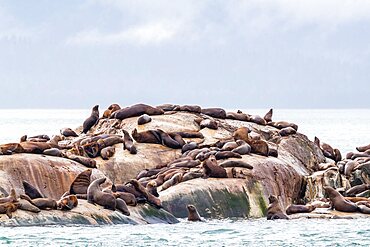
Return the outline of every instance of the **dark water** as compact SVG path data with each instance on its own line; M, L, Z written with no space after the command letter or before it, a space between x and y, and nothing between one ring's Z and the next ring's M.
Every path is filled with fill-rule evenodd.
M183 222L173 225L162 224L129 226L125 225L90 227L73 226L65 227L60 226L46 227L31 227L1 228L0 245L25 246L311 246L370 246L370 218L349 220L337 219L333 220L315 219L304 219L285 221L268 221L264 219L252 220L239 220L235 221L229 220L204 222L200 223Z
M268 221L264 219L234 221L230 220L195 223L184 222L174 225L143 225L135 226L127 225L92 227L75 226L61 227L32 227L0 228L0 245L25 246L370 246L370 219L339 220L308 219L285 221ZM273 119L290 121L299 124L299 132L306 134L312 140L316 136L345 153L354 150L354 146L370 144L370 110L275 110ZM43 134L56 135L61 127L69 127L74 128L82 124L83 120L89 115L90 110L0 110L0 143L18 141L20 136L26 134L30 135ZM268 110L247 110L243 112L263 115Z

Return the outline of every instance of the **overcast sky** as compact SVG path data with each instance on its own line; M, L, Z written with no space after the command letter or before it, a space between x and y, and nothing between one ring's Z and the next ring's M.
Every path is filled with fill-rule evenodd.
M88 1L66 0L60 1L0 0L0 108L89 108L98 103L104 108L111 103L118 103L123 106L141 102L151 104L171 103L184 104L198 104L204 106L219 106L230 108L369 108L370 99L370 0L251 0L247 1L189 0L150 0L144 1L94 0Z

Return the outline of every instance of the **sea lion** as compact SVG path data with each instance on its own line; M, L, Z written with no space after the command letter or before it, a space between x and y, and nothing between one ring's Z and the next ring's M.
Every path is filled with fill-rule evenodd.
M138 125L143 125L152 121L151 117L149 115L145 114L144 114L140 116L137 121L138 123Z
M204 139L204 138L203 134L197 131L178 131L176 132L169 132L169 134L177 134L181 136L183 138L197 138Z
M16 143L7 143L9 144L4 144L0 145L0 154L5 155L11 155L13 153L21 153L25 152L25 151L21 145L22 144Z
M251 151L251 146L249 144L245 143L237 147L232 150L231 151L235 153L237 153L241 155L249 154ZM243 140L239 140L237 141L241 141Z
M15 190L13 188L10 190L10 194L6 197L2 198L0 198L0 203L5 203L9 202L14 203L12 202L17 202L17 198Z
M130 214L130 213L127 206L126 202L120 198L116 198L116 209L117 209L122 213L127 216L131 215Z
M150 130L139 132L138 132L136 128L132 131L132 137L134 138L136 142L141 143L146 143L161 144L161 138L159 133L155 130Z
M184 111L194 113L201 113L201 107L197 105L183 105L178 107L177 107L173 110L178 111Z
M96 161L93 159L77 155L75 155L67 154L66 157L67 158L77 162L89 168L96 168Z
M177 149L181 148L181 145L173 139L171 138L169 134L160 129L157 129L158 134L159 133L161 140L162 145L164 145L170 148Z
M105 176L104 178L97 179L92 182L89 186L87 190L87 200L88 202L93 204L95 203L107 209L113 210L113 212L116 208L116 199L113 194L109 193L102 192L100 185L104 183L106 180Z
M168 180L162 184L161 191L163 191L181 182L182 177L183 173L179 172L179 173L174 174L171 179Z
M92 109L91 115L84 121L83 126L83 130L82 132L86 134L98 121L99 117L99 109L98 111L99 105L95 105Z
M245 127L241 127L239 128L235 131L233 133L233 135L232 135L235 140L242 140L248 143L249 142L249 138L248 134L252 131L249 128Z
M253 169L253 166L243 161L237 160L227 160L223 162L220 165L220 166L225 168L230 167L241 167L249 169Z
M182 160L184 161L180 161L176 163L171 164L170 167L178 167L193 168L198 166L202 163L198 160Z
M182 146L182 153L184 153L190 150L194 150L194 149L198 148L198 144L195 142L189 142Z
M288 215L299 213L309 213L313 211L316 207L312 205L300 205L290 204L286 209L287 216Z
M370 214L370 207L369 207L365 205L358 205L358 210L362 213L366 214Z
M103 158L101 159L107 160L114 155L115 151L115 148L113 147L107 147L103 148L100 152L100 156Z
M222 159L235 158L242 158L242 156L240 154L232 152L233 151L219 151L215 154L215 158L218 160Z
M365 152L365 151L370 149L370 144L368 144L368 145L356 147L356 149L360 152Z
M158 108L163 110L164 111L173 111L177 108L181 106L178 105L170 104L164 104L156 106Z
M279 204L279 202L276 196L272 195L270 195L268 199L269 199L269 205L267 211L267 220L286 219L290 219L282 209Z
M88 169L77 175L77 176L71 184L70 187L70 191L69 189L70 194L87 194L87 191L90 184L91 175L92 173L92 169Z
M334 150L334 161L337 162L341 161L342 160L342 156L340 150L336 148Z
M347 178L350 177L351 174L354 169L354 167L358 166L359 165L358 162L354 161L348 161L345 166L344 169L344 174Z
M146 187L147 191L156 197L159 197L159 195L157 191L157 185L155 181L153 180L151 180L151 181L147 183Z
M32 201L27 195L28 199L22 199L23 195L21 195L21 197L18 201L18 209L31 212L38 213L41 211L39 208L32 204Z
M122 109L121 108L118 104L111 104L108 108L108 109L104 111L103 116L103 118L109 118L112 114L118 110Z
M215 154L219 152L217 151L203 151L205 152L201 152L194 158L197 160L203 161L207 159L212 155L217 155ZM223 153L219 154L219 158L226 157L224 158L228 157L233 156L228 153L229 152L231 151L223 151L227 153ZM231 156L228 156L229 155Z
M70 128L64 128L60 130L61 135L65 136L66 137L76 137L78 136L76 132Z
M32 204L36 206L38 208L42 210L49 209L57 209L57 201L51 198L34 198L36 199L32 199Z
M241 121L244 121L245 122L250 120L250 116L246 114L242 113L239 113L229 112L226 114L226 118L229 119Z
M222 148L223 151L230 151L238 147L238 144L234 141L230 141L232 142L228 142L223 145Z
M43 154L46 155L58 157L63 157L64 155L64 154L60 149L56 148L49 148L51 149L47 149L43 151Z
M124 149L127 149L130 153L131 154L137 154L137 150L133 143L133 140L130 135L127 131L122 129L122 130L124 134Z
M224 109L220 108L204 108L206 109L201 109L201 113L215 118L225 119L226 117L226 113Z
M76 208L78 204L78 200L76 196L76 195L68 195L61 198L61 199L57 201L57 208L61 210L72 210L75 206Z
M137 201L135 195L131 194L133 193L124 192L116 191L118 192L114 192L113 195L117 198L119 198L125 201L126 204L130 206L135 206L137 205Z
M188 206L187 204L188 216L188 221L202 221L202 220L195 206L190 204Z
M278 122L269 122L268 125L274 127L278 129L282 129L287 127L291 127L295 129L297 132L298 130L298 125L284 121L280 121Z
M253 140L248 143L251 147L251 152L257 154L261 155L266 156L266 157L270 155L270 151L269 147L266 141L262 140ZM276 154L271 153L273 155L271 156L277 157L277 151Z
M182 182L183 182L197 178L199 178L203 176L203 172L199 171L190 171L188 172L184 174L183 173Z
M294 134L298 133L297 132L294 128L290 127L287 127L283 128L278 132L280 136L285 137L283 136L288 136Z
M138 182L137 180L133 179L129 181L134 187L137 191L138 191L145 197L148 202L157 207L162 207L160 199L156 197L147 191L145 187Z
M25 191L26 192L24 193L32 199L40 198L44 198L45 196L36 188L26 181L22 181L23 186Z
M324 186L323 188L329 197L331 202L332 208L338 211L347 212L354 212L358 211L358 206L355 204L345 199L339 192L332 188L328 186Z
M225 169L217 164L216 158L213 156L212 156L207 159L208 160L203 161L202 168L203 166L203 172L205 177L223 178L227 178L227 174Z
M136 104L119 110L114 113L111 117L122 120L127 118L139 116L144 114L151 115L161 115L165 112L161 109L157 108L144 104Z
M273 109L271 109L265 114L264 119L267 123L272 122Z
M182 137L178 134L176 133L168 133L171 138L177 142L178 142L181 147L181 148L186 144Z
M22 146L24 154L25 153L31 153L38 154L42 154L44 150L57 147L57 146L54 145L50 143L44 142L36 142L26 141L19 144Z
M258 115L251 115L249 121L250 121L257 124L261 125L265 125L267 124L265 120L261 117Z
M0 214L5 214L10 218L12 218L12 212L15 212L16 211L18 207L18 203L7 202L5 203L0 204Z
M353 187L349 189L345 192L346 196L356 196L358 194L370 189L370 184L360 184L362 185L353 186Z

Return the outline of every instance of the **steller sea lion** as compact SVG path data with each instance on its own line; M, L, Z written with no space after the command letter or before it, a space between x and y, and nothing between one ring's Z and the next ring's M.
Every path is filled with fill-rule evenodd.
M29 183L26 181L22 181L23 186L25 191L25 194L31 198L32 199L40 198L44 198L45 196L37 189Z
M258 115L251 115L249 121L250 121L257 124L261 125L265 125L267 124L265 120L261 117Z
M15 212L17 209L19 204L17 202L15 203L11 202L7 202L5 203L1 203L0 206L0 214L5 214L10 218L12 218L12 212Z
M245 142L241 140L237 140L237 144L240 145L232 150L231 151L235 153L237 153L241 155L249 154L251 151L251 146Z
M146 114L144 114L140 116L137 121L138 125L143 125L152 121L152 120L150 116Z
M349 189L345 192L346 196L355 196L360 193L362 193L362 192L367 190L370 189L370 184L360 184L362 185L353 186L353 187Z
M215 118L224 119L226 118L226 113L224 109L220 108L204 108L206 109L201 109L201 113Z
M76 132L70 128L64 128L60 130L61 135L65 136L66 137L76 137L78 136Z
M188 172L184 174L183 173L182 182L183 182L193 179L202 177L204 175L203 172L199 171L190 171Z
M170 137L176 141L177 142L178 142L181 147L181 148L186 144L182 137L178 134L176 133L168 133Z
M137 154L137 150L133 143L133 140L130 135L127 131L122 129L122 130L124 134L124 149L127 149L130 153L131 154Z
M234 120L243 121L245 122L250 120L250 116L246 114L242 113L240 113L228 112L226 115L226 119L230 119Z
M216 158L213 155L206 160L202 164L204 176L206 177L223 178L227 178L227 174L225 169L217 164Z
M198 148L198 144L195 142L189 142L182 146L182 153L184 153L190 150L194 150L194 149Z
M354 161L348 161L345 166L344 169L344 174L347 178L350 177L351 174L355 167L359 165L358 162Z
M121 108L118 104L111 104L108 108L108 109L104 111L103 116L103 118L109 118L112 114L118 110L122 109Z
M265 114L264 119L267 123L272 122L273 109L271 109Z
M4 144L0 145L0 154L3 155L11 155L13 153L21 153L25 152L25 151L21 145L22 144L16 143L7 143L9 144Z
M249 142L249 138L248 134L252 131L246 127L241 127L239 128L235 131L234 131L233 135L232 135L235 140L242 140L248 143Z
M131 194L133 193L124 192L116 191L118 192L114 192L113 195L117 198L115 199L119 198L125 201L126 204L131 206L135 206L137 205L137 201L135 195Z
M151 115L161 115L165 112L161 109L157 108L144 104L136 104L119 110L114 113L111 117L122 120L128 118L132 117L136 117L144 114Z
M9 202L14 203L12 202L17 202L17 198L15 190L12 188L9 195L7 197L1 198L0 199L0 203L5 203Z
M156 197L159 197L159 195L157 191L157 185L155 181L153 180L151 180L151 181L147 183L146 188L148 191L150 193Z
M176 173L171 177L172 178L168 180L162 184L161 191L163 191L181 182L183 173L181 172L177 173Z
M340 150L335 148L334 151L334 161L337 162L341 161L342 160L342 156Z
M354 212L358 211L358 206L354 203L350 201L345 199L339 192L332 188L328 186L324 186L323 188L329 197L331 202L332 208L338 211L347 212Z
M34 198L36 199L32 199L32 204L36 206L38 208L42 210L49 209L57 209L57 204L56 200L49 198Z
M100 152L100 156L103 158L101 159L107 160L115 154L115 148L111 146L109 147L107 147L103 148Z
M229 141L231 142L226 142L222 147L221 149L224 151L230 151L238 147L239 145L234 141Z
M174 109L176 111L184 111L194 113L201 113L201 107L197 105L181 105L183 106L179 106Z
M116 209L117 209L122 213L127 216L131 215L130 214L130 213L127 206L126 202L120 198L116 198Z
M278 129L282 129L287 127L291 127L295 129L297 132L298 130L298 125L296 125L296 124L283 121L278 121L280 122L269 122L268 125L274 127Z
M287 127L283 128L278 132L280 136L288 136L294 134L298 133L297 132L294 128L290 127Z
M137 191L138 191L145 197L148 202L157 207L162 207L160 199L156 197L147 191L145 187L138 182L137 180L133 179L129 181L134 187Z
M370 150L370 144L369 144L365 146L361 146L355 148L360 152L365 152L366 150Z
M269 205L267 211L267 220L286 219L290 219L282 209L279 204L279 202L276 196L272 195L270 195L268 199L269 199Z
M161 140L161 144L166 146L170 148L177 149L181 148L181 146L178 142L171 138L169 134L160 129L157 129L158 134L159 133Z
M188 221L202 221L202 220L197 210L194 205L189 204L188 206L187 204L188 216Z
M92 127L98 122L99 118L99 109L98 111L99 105L95 105L92 109L91 115L84 121L83 126L83 130L82 132L86 134L91 128Z
M159 105L155 107L161 109L164 111L173 111L177 108L181 106L178 105L170 104L161 104L163 105Z
M76 155L66 154L66 158L70 159L79 163L89 168L96 168L96 161L93 159L82 156Z
M261 155L266 156L266 157L270 155L270 150L268 145L266 141L262 140L253 140L248 143L251 147L251 152L254 153ZM273 154L272 156L274 156Z
M287 216L288 215L299 213L309 213L313 211L316 207L312 205L308 204L309 205L300 205L290 204L286 209Z
M237 160L229 160L222 162L220 165L220 166L225 168L230 167L241 167L249 169L253 169L253 166L243 161Z
M219 151L215 154L215 158L218 160L222 159L235 158L242 158L242 156L240 154L232 152L233 151Z
M181 136L183 138L197 138L204 139L204 138L203 134L197 131L178 131L176 132L171 132L168 134L177 134Z
M18 199L19 206L18 204L18 209L31 212L38 213L41 211L39 208L32 204L32 200L27 196L26 195L27 199L22 199L26 197L22 197L25 195L21 195L19 201Z
M139 132L138 132L136 128L132 131L132 136L135 140L136 142L141 143L147 143L160 144L162 143L160 135L156 130L150 130Z
M104 183L106 180L105 176L104 178L97 179L92 182L89 186L87 190L87 200L88 202L93 204L95 203L107 209L113 210L113 212L116 208L116 199L113 194L109 193L102 192L100 185Z
M202 163L198 160L182 160L184 161L180 161L176 163L171 164L170 167L178 167L193 168L198 166Z
M61 198L61 199L57 201L57 208L61 210L72 210L75 206L76 208L78 204L78 200L76 196L76 195L68 195Z

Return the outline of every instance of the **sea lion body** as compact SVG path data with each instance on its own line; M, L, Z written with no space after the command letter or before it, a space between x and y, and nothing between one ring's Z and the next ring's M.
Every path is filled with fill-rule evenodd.
M215 154L215 158L218 160L222 159L235 158L242 158L242 156L240 154L232 152L233 151L220 151Z
M243 161L239 160L227 160L223 162L219 165L224 168L231 167L241 167L249 169L253 169L253 166Z
M250 153L251 151L251 146L249 144L245 143L245 144L239 146L232 150L231 151L235 153L237 153L241 155L245 155Z
M205 109L201 109L201 113L215 118L225 119L226 117L226 113L224 109L220 108L203 108Z
M330 199L332 204L332 208L333 208L338 211L347 212L354 212L358 211L358 206L355 204L345 199L339 192L332 188L327 186L323 186L325 191L328 195Z
M264 119L267 123L272 122L273 109L271 109L265 114Z
M85 133L86 134L91 128L92 127L98 122L99 116L99 109L98 111L99 105L95 105L92 110L90 117L89 117L84 121L83 126L83 133Z
M113 193L116 198L119 198L125 201L126 204L131 206L135 206L137 205L137 201L135 195L132 194L127 192L120 192L118 191Z
M258 115L252 115L251 117L250 115L250 119L249 121L253 122L260 125L265 125L267 124L265 120L261 117Z
M179 173L174 174L171 179L167 180L164 184L163 182L162 188L161 186L162 191L168 189L168 188L173 186L181 182L182 177L183 173L179 172Z
M20 209L26 211L37 213L39 213L41 210L30 202L31 200L29 201L25 199L19 199L18 204L19 202L18 209Z
M279 204L279 202L276 196L270 195L269 198L269 205L267 211L267 220L285 219L289 219L289 218L286 214L281 208Z
M198 144L195 142L189 142L182 146L182 153L184 153L190 150L194 150L194 149L198 148Z
M71 210L78 205L78 200L76 195L68 195L63 197L58 201L57 202L57 208L61 210Z
M199 171L192 171L185 173L182 178L182 182L183 182L194 179L199 178L203 176L203 172Z
M184 111L194 113L201 113L201 107L197 105L183 105L178 107L177 108L176 106L175 111Z
M152 121L151 117L149 115L145 114L144 114L140 116L137 121L138 123L138 125L143 125Z
M138 133L137 129L134 129L132 132L132 136L135 140L136 142L141 143L146 143L161 144L161 140L160 135L156 130L150 130L139 132Z
M32 199L40 198L44 198L44 195L36 188L32 185L26 181L22 181L23 186L25 191L26 192L24 193Z
M294 134L298 133L297 132L294 128L290 127L287 127L283 128L278 132L280 136L288 136Z
M222 148L223 151L230 151L238 147L238 144L234 141L230 141L232 142L228 142L223 145Z
M62 151L60 149L56 148L49 148L51 149L47 149L43 151L43 154L46 155L58 157L63 157L64 155Z
M61 135L65 136L66 137L76 137L78 136L77 133L70 128L64 128L60 130Z
M70 194L87 194L87 191L90 184L90 180L92 172L92 170L91 169L87 169L79 174L77 176L71 184L70 187L70 191L69 189Z
M242 113L240 113L228 112L226 115L226 119L230 119L234 120L243 121L245 122L250 120L250 116L246 114Z
M17 202L17 198L15 190L12 188L9 195L7 197L1 198L0 199L0 203L5 203L10 202L12 203Z
M242 140L248 143L249 141L249 135L248 135L251 131L246 127L241 127L239 128L235 131L234 131L233 135L232 135L235 140Z
M108 108L108 109L104 111L103 116L103 118L109 118L112 114L118 110L122 109L121 108L118 104L111 104Z
M12 218L12 212L15 212L16 211L18 207L18 203L7 202L5 203L1 203L0 206L0 214L5 214L10 218Z
M197 210L194 205L187 205L188 215L188 216L187 220L190 221L202 221L202 220Z
M162 145L164 145L170 148L177 149L181 148L181 145L173 139L171 138L169 134L160 129L157 129L157 131L160 135Z
M131 215L130 214L130 213L127 206L126 202L120 198L116 198L116 209L117 209L122 213L127 216Z
M77 162L89 168L96 168L96 161L93 159L82 156L76 155L66 155L67 158Z
M110 146L111 147L107 147L103 148L100 152L100 156L103 158L101 159L107 160L114 155L115 151L115 148Z
M57 201L53 199L49 198L34 198L36 199L32 199L32 204L36 206L37 207L42 210L49 209L57 209Z
M290 204L286 209L287 216L288 215L299 213L308 213L312 212L315 208L315 206L311 205L300 205Z
M127 149L130 153L131 154L137 154L137 150L133 143L133 140L130 135L126 130L122 130L124 134L124 149Z
M121 109L115 112L114 116L117 120L118 119L122 120L127 118L139 116L144 114L151 115L161 115L165 112L161 109L157 108L144 104L137 104L132 106Z
M89 203L95 203L107 209L113 210L113 212L116 208L116 199L113 194L109 193L102 192L100 188L100 185L106 181L106 180L105 176L104 178L97 179L92 182L89 186L87 190L87 199Z
M204 174L206 177L223 178L227 178L227 174L225 169L217 164L217 162L214 156L211 156L211 157L204 161L202 167L203 165Z
M346 191L346 196L356 196L356 195L365 191L369 189L370 189L370 184L361 184L363 185L358 185L353 187Z

